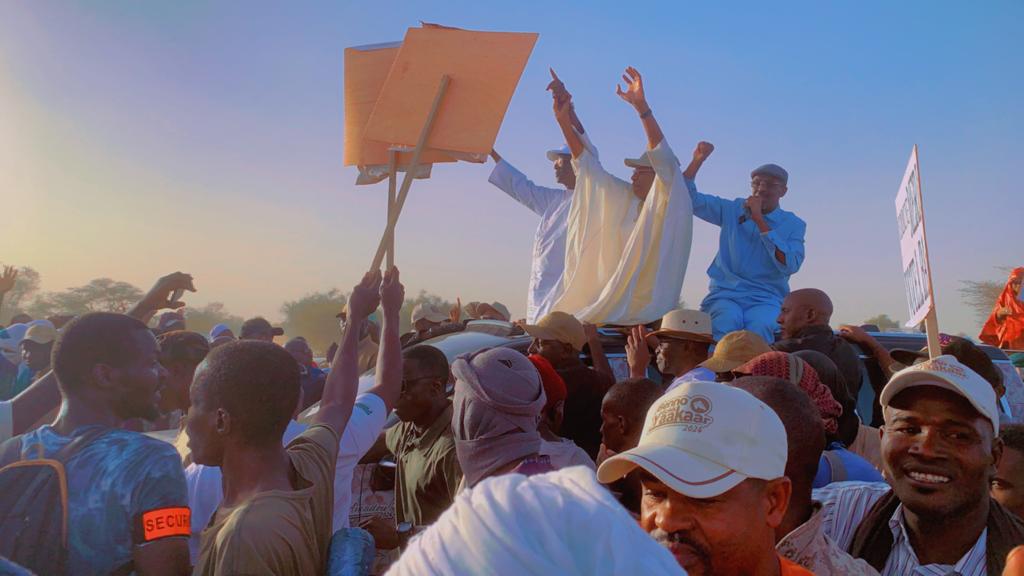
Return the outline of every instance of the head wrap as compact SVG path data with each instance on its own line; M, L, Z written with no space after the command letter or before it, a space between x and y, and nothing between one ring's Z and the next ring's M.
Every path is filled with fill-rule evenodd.
M773 351L763 354L735 369L734 372L748 375L771 376L787 380L801 388L818 408L827 434L836 435L838 428L838 418L842 412L842 407L829 390L827 386L821 382L816 372L803 359L784 352Z
M1010 285L1016 278L1024 276L1024 267L1019 267L1012 270L1004 288L997 300L989 317L984 325L979 337L982 342L998 347L1011 349L1024 345L1024 302L1020 298L1020 294L1014 295ZM1009 309L1010 314L1000 319L997 314L1001 309Z
M452 428L458 457L467 485L471 487L505 465L539 451L541 439L537 428L546 398L537 369L523 354L507 348L494 348L466 357L459 357L452 365L452 372L456 379Z
M527 357L534 365L540 375L546 398L546 402L542 409L542 413L548 410L560 401L566 400L568 394L566 385L564 380L548 360L538 354L532 354Z
M417 576L425 574L470 574L493 573L539 576L554 574L570 576L611 576L619 574L654 574L674 576L686 574L667 549L650 537L604 487L597 483L594 472L583 466L576 466L545 474L528 477L516 474L489 478L470 490L463 491L437 521L411 543L387 574L395 576Z

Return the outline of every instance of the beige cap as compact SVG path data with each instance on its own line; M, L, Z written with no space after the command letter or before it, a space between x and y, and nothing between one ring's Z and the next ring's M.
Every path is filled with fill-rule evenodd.
M576 350L582 350L587 339L582 323L572 315L559 311L554 311L541 318L536 325L523 325L524 330L532 337L544 340L553 340L569 344Z
M430 304L420 303L413 308L411 315L411 322L414 324L421 319L425 319L432 322L439 323L449 319L449 315Z
M636 158L627 158L623 161L627 167L636 168L652 168L652 164L647 153L646 152L640 156Z
M745 330L741 330L728 333L718 342L713 353L712 357L699 365L717 373L728 372L764 353L773 351L769 346L758 334Z
M53 324L45 319L29 326L21 342L28 340L40 344L47 344L53 342L57 336L57 332Z
M666 337L710 343L714 342L712 335L712 321L710 315L699 310L681 309L672 310L662 318L660 329L650 334L657 337Z
M692 498L705 499L723 494L749 478L771 480L784 476L788 449L786 430L777 414L768 406L744 390L716 383L695 381L683 383L657 400L648 411L639 444L634 448L603 461L597 472L598 480L604 483L614 482L640 466L674 491Z
M478 317L482 318L485 315L489 314L493 316L497 315L503 317L499 319L502 319L506 321L510 320L510 314L508 308L500 302L495 301L489 304L487 303L478 303L476 310ZM490 318L494 320L499 318Z
M879 400L882 407L887 407L893 398L906 389L919 386L932 386L945 389L962 396L984 417L990 421L995 432L999 432L999 414L996 394L991 384L975 372L962 364L953 355L942 355L933 359L925 361L902 370L893 375L882 391Z

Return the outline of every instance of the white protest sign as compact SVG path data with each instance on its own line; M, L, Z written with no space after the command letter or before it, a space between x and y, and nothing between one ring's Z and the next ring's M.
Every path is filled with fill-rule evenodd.
M917 145L912 152L895 200L898 223L903 273L910 317L906 326L911 327L918 326L934 309L934 301L925 229Z

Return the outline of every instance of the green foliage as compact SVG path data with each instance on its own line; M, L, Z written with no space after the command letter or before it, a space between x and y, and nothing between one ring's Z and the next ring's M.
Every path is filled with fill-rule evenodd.
M902 327L899 322L890 318L887 314L881 314L867 319L862 322L865 324L872 324L878 326L880 332L897 332L902 330Z
M125 313L145 295L142 290L128 283L107 278L98 278L85 285L71 288L61 292L51 292L39 294L27 308L27 312L37 319L59 314L79 315L91 312L102 311Z
M213 326L222 323L227 324L235 335L239 334L244 319L239 316L229 313L225 310L223 302L212 302L204 306L197 308L189 307L185 308L186 325L188 330L208 335Z
M332 343L340 339L339 319L335 317L343 308L347 300L346 296L337 289L333 289L326 292L317 292L309 294L297 300L283 303L281 310L284 317L283 328L288 339L300 336L305 338L316 355L323 355Z

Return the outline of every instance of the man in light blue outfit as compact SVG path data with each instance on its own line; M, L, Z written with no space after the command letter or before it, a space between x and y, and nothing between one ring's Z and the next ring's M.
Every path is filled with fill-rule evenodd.
M536 185L493 150L490 154L496 163L488 181L541 217L534 240L526 318L528 323L535 323L547 313L559 288L565 264L566 239L568 215L576 182L576 177L571 161L571 153L566 145L561 149L547 151L547 158L553 162L556 181L565 188L552 188Z
M759 167L751 173L752 194L747 198L727 199L699 193L693 179L700 166L715 148L709 143L702 141L694 152L693 161L683 174L693 202L693 214L702 220L721 227L718 253L707 271L711 280L709 292L701 304L701 310L711 314L715 341L730 332L743 329L757 333L769 343L773 342L782 301L789 292L789 277L800 269L804 259L805 222L795 215L780 208L779 201L787 192L788 173L778 165L768 164Z

